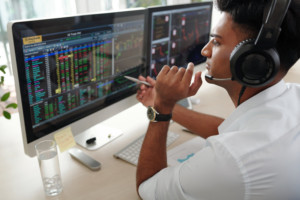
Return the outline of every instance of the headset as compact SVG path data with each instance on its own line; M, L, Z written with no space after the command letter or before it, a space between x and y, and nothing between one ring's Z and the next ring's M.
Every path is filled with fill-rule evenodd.
M271 0L266 6L264 10L264 14L263 23L256 39L248 39L241 42L235 47L231 54L230 59L230 68L232 75L232 80L236 80L244 86L253 87L259 87L264 86L272 81L278 72L280 65L280 59L277 50L275 49L276 43L280 33L281 29L280 27L289 7L291 0Z

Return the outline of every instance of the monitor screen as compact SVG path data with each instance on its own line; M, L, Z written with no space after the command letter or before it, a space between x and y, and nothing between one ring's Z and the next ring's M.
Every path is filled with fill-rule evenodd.
M33 143L39 139L81 119L89 116L97 111L100 111L133 95L136 91L136 84L124 78L124 75L136 77L144 73L145 69L143 50L144 44L145 9L75 16L60 18L11 22L8 26L14 73L18 98L19 109L23 135L24 145ZM106 113L101 113L104 119L128 107L126 103L123 109L119 106L117 110L106 110Z
M203 62L207 59L201 55L201 51L208 41L211 27L212 7L212 2L205 2L201 3L196 3L168 6L150 7L148 10L148 19L147 19L149 26L148 34L147 57L147 66L149 70L148 74L152 77L156 77L159 72L164 65L183 67L186 67L189 62L193 62L195 65Z

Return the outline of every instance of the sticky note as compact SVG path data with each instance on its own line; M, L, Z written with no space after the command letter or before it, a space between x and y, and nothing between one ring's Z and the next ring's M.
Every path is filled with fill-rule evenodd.
M71 127L68 127L61 130L54 135L54 138L60 150L60 152L63 152L67 150L76 145L76 143L73 136L71 129Z

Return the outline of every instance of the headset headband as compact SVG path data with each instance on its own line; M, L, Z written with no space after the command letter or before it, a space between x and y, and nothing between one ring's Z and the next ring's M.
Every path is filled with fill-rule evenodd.
M288 9L291 2L291 0L271 0L269 4L272 4L266 7L264 15L263 23L261 27L260 31L255 42L256 46L263 49L267 49L275 47L278 38L281 31L281 25L283 20L286 15Z

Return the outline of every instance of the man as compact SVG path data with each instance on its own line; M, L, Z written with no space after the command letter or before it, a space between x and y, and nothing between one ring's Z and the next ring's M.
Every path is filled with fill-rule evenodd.
M282 80L290 68L300 58L300 9L300 0L292 0L281 26L282 30L276 43L276 47L280 58L280 66L279 70L270 81L258 86L251 87L237 80L224 80L232 75L230 60L233 51L245 41L255 39L259 33L266 7L270 4L270 0L252 0L248 1L232 0L217 0L217 6L222 12L221 19L212 31L212 38L202 51L202 55L207 57L208 82L225 88L237 109L226 119L186 110L175 103L179 100L194 95L201 86L201 71L195 74L193 83L191 84L194 66L191 62L186 69L166 66L160 72L156 81L148 77L139 79L147 80L153 87L141 86L136 98L146 106L152 106L162 116L162 121L150 122L142 147L137 168L137 189L142 199L206 199L219 200L250 199L257 200L264 199L293 200L300 199L299 185L300 181L300 86L295 84L287 84ZM173 120L185 126L206 139L206 146L194 156L178 166L172 167L167 167L166 148L166 140L170 116L171 112ZM152 107L149 112L153 111Z

